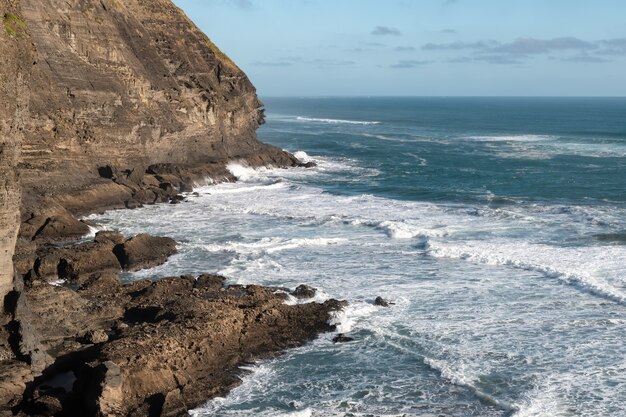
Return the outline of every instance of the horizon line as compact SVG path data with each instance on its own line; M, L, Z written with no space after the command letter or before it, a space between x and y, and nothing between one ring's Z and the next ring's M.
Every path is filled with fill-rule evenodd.
M583 95L579 96L573 95L569 96L549 95L539 95L535 96L531 95L267 95L257 93L258 97L273 98L538 98L556 98L560 99L573 98L583 98L588 99L595 98L618 99L626 99L626 96L592 95Z

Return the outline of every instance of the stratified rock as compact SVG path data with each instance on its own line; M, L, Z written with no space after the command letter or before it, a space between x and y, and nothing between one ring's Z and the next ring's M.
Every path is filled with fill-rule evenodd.
M290 294L299 299L304 299L313 298L316 294L317 290L314 288L310 286L302 284L297 287L297 288Z
M3 23L0 27L0 316L4 314L3 302L5 297L13 288L13 271L12 258L19 228L20 215L21 189L17 174L17 170L22 144L24 127L28 122L29 94L29 83L34 51L31 41L23 22L19 4L10 0L0 0L0 8L3 18Z
M169 257L177 252L176 245L176 241L167 237L156 237L145 234L141 234L131 238L121 244L115 245L114 252L122 268L126 270L133 271L157 266L165 262Z

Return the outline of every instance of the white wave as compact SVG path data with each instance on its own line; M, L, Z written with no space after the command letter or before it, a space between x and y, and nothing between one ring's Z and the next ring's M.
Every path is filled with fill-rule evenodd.
M621 304L626 304L626 293L610 280L623 285L623 265L622 261L626 256L626 249L622 247L604 247L560 248L542 244L536 244L523 241L505 240L495 240L435 243L431 241L428 254L435 257L460 259L482 264L497 265L538 272L552 278L556 278L584 291Z
M337 119L323 118L319 118L305 117L299 116L295 119L299 121L312 122L316 122L330 124L339 124L362 125L376 125L382 123L377 121L363 121L347 120Z
M477 377L467 374L462 368L458 369L455 369L444 361L424 357L423 361L426 365L440 373L443 378L458 386L464 387L470 390L474 395L482 400L496 405L504 409L511 411L516 411L518 410L517 406L501 400L482 391L476 385L477 381Z
M353 302L342 310L334 313L332 318L329 323L336 326L337 333L347 333L353 330L359 321L377 311L378 310L374 305L363 302Z
M569 415L564 411L561 403L561 399L559 394L555 392L553 386L542 386L528 395L526 400L520 404L516 404L518 411L514 413L512 417L556 417Z
M306 152L302 151L296 151L293 155L301 161L305 163L308 162L312 161L312 159Z
M228 242L217 244L210 244L202 245L203 249L209 252L213 252L230 251L242 253L259 253L261 252L271 254L277 252L303 247L314 246L321 246L347 244L350 240L343 238L279 238L273 237L271 238L263 238L255 242Z
M405 151L404 155L409 156L413 158L418 161L419 166L427 166L428 164L427 160L424 158L420 157L417 155L412 153L406 152Z
M477 141L490 142L537 142L553 140L557 138L556 136L546 135L542 135L522 134L520 135L506 135L484 136L467 136L463 138Z
M240 181L249 181L254 179L258 179L263 173L267 171L267 168L253 168L248 166L242 162L232 162L227 165L227 169Z

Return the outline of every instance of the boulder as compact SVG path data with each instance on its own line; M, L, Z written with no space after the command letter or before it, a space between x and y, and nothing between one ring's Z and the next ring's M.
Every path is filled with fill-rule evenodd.
M317 290L314 288L310 286L302 284L297 287L292 293L290 294L299 299L306 299L313 298L316 294Z
M374 300L374 305L384 307L388 307L392 304L393 304L379 296Z
M121 233L114 231L101 231L97 232L94 238L94 242L99 243L109 243L119 244L125 242L125 237Z
M114 247L113 251L123 269L131 271L135 271L160 265L166 262L169 257L177 252L176 245L176 241L167 237L156 237L146 234L140 234Z

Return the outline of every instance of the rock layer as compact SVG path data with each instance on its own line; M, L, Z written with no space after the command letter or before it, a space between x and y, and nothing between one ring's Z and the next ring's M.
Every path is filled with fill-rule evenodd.
M0 305L13 286L13 272L12 259L19 222L20 199L21 194L16 171L24 126L28 118L29 91L28 86L31 63L31 45L22 20L18 2L10 0L0 0L0 15L2 22L0 29Z
M280 155L280 151L257 142L255 131L263 120L262 105L246 75L225 55L169 0L138 1L90 0L21 0L24 21L28 27L37 50L31 85L30 108L31 116L27 124L21 169L25 184L38 191L59 193L92 186L100 177L98 169L108 164L130 170L158 163L194 164L270 153ZM40 181L43 172L47 181Z

